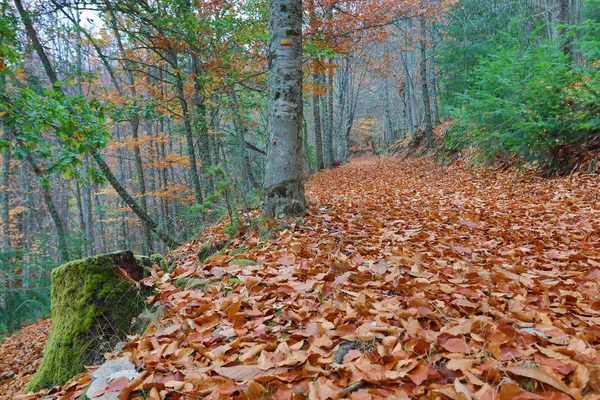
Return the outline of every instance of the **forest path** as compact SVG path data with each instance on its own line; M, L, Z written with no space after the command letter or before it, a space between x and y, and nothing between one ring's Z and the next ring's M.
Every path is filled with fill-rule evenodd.
M452 165L443 168L426 159L358 159L345 166L317 174L306 182L310 206L303 219L291 223L272 238L264 239L255 230L232 242L225 254L214 256L200 266L196 253L200 243L191 243L174 252L178 266L168 280L156 277L161 292L154 298L170 309L160 323L126 345L123 352L144 370L144 380L128 385L156 395L226 398L322 399L348 397L354 399L395 398L506 399L531 398L599 398L600 382L600 177L585 175L550 180ZM171 281L181 277L205 279L210 283L204 291L175 289ZM82 377L62 393L80 390L86 379ZM207 236L221 238L221 228L214 228Z

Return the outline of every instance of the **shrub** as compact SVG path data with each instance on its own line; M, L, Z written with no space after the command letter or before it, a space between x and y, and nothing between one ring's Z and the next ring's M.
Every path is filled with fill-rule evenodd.
M490 160L500 156L506 159L516 159L518 163L532 163L548 174L568 172L588 143L597 141L600 128L600 93L598 56L599 42L592 38L599 32L597 24L589 22L585 26L585 34L578 47L585 52L586 64L576 67L564 53L560 42L547 42L539 46L524 47L519 43L498 49L495 53L481 59L475 70L475 84L462 97L461 102L453 111L456 123L446 136L445 142L446 148L453 149L474 145L479 149L482 160Z

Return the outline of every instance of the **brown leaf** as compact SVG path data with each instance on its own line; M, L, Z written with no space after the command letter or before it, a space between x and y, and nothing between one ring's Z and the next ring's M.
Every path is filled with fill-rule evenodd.
M217 367L214 369L216 373L239 382L245 382L263 377L274 376L285 374L289 370L286 368L274 368L267 370L263 370L255 366L249 366L239 365L241 366L225 367Z
M571 391L566 385L566 384L554 376L540 369L529 368L525 367L507 367L500 370L511 373L516 375L525 377L536 380L540 382L545 383L556 388L569 395L572 395Z
M429 373L429 369L427 366L420 364L415 369L411 371L408 375L412 382L416 384L416 385L420 385L421 383L427 379Z
M464 341L464 340L456 338L449 338L442 346L443 348L450 352L457 353L469 353L470 351L469 347L467 345Z

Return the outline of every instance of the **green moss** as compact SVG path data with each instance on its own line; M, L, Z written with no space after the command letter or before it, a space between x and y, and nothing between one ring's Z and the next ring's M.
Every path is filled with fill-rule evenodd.
M241 259L234 259L229 262L229 265L236 265L242 267L253 265L256 265L257 263L258 262L251 260L247 259L243 259L239 258Z
M212 250L212 243L208 242L206 242L201 245L198 250L197 254L201 262L203 262L209 257L215 253Z
M168 266L164 257L160 254L156 253L148 257L146 256L136 255L135 257L138 263L142 265L144 269L145 275L150 275L152 270L153 265L158 265L164 272L168 272Z
M238 236L240 228L240 224L236 222L223 226L222 231L226 234L231 238Z
M246 246L230 250L229 253L230 256L233 256L246 252L247 250Z
M25 390L32 391L64 384L71 378L84 371L84 365L96 364L102 361L104 352L111 351L114 344L125 337L129 333L131 320L144 308L145 295L138 293L134 286L122 279L116 274L114 266L117 262L132 275L143 276L141 265L135 261L132 252L123 252L98 256L71 262L54 269L51 276L51 313L53 324L48 340L41 366ZM123 260L128 263L122 265Z
M175 287L187 289L197 290L201 290L203 291L207 289L210 283L208 279L194 278L189 278L185 277L187 278L182 278L174 279L172 283Z
M165 259L161 254L155 253L149 257L152 264L158 265L164 272L168 272L168 265Z

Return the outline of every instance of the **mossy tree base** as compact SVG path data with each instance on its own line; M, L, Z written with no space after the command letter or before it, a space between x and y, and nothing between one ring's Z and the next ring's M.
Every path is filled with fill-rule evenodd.
M145 306L145 296L118 274L118 268L125 270L131 278L138 280L144 277L144 269L131 252L126 251L93 257L67 263L53 270L51 278L51 313L53 324L41 365L25 391L34 391L63 384L76 375L84 371L84 365L91 365L103 362L103 353L111 351L115 343L124 338L129 333L131 321Z

